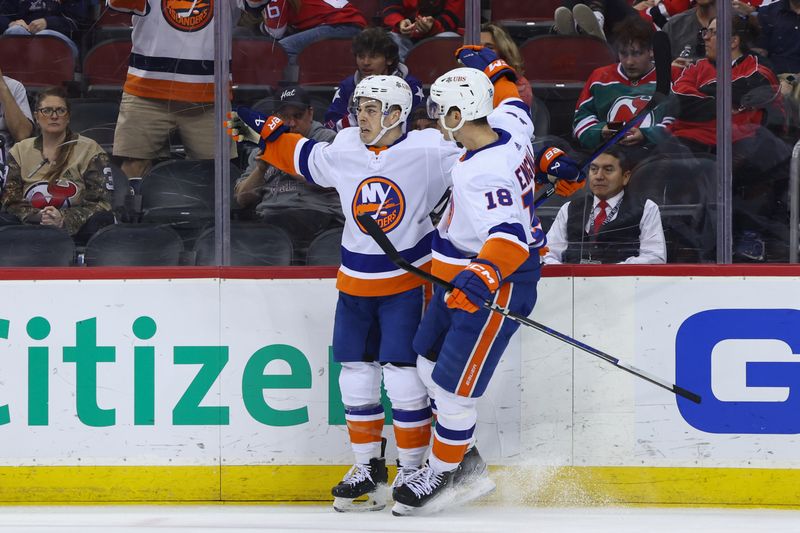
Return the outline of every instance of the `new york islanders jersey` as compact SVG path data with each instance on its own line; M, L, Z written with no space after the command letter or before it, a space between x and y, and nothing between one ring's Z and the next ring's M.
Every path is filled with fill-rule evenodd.
M428 270L431 262L431 242L434 230L429 214L450 184L450 170L463 152L453 143L447 142L437 130L411 131L387 148L367 148L359 138L359 128L346 128L340 132L332 143L317 142L297 135L284 134L275 141L267 143L262 159L290 173L302 175L306 180L324 187L334 187L338 191L346 221L342 241L342 262L337 278L337 288L344 293L356 296L385 296L399 293L424 284L421 279L396 267L356 220L356 216L365 213L373 217L405 259L417 267Z
M107 0L109 7L115 10L132 13L132 47L126 81L123 88L124 92L137 96L155 99L210 103L214 101L214 0ZM236 1L223 0L233 15L237 13Z
M491 259L500 269L505 278L517 270L521 270L528 259L538 262L538 249L545 244L545 237L538 220L533 214L534 172L534 156L530 141L533 133L533 127L527 106L520 99L504 99L488 117L489 123L498 135L498 141L475 151L467 151L452 171L453 191L449 206L438 226L433 241L433 274L449 281L481 252L492 251Z

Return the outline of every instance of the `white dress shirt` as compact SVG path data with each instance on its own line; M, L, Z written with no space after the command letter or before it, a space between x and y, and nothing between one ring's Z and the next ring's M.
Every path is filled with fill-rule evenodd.
M639 254L626 259L620 264L662 264L666 262L666 250L665 239L659 209L655 203L648 199L645 203L642 217L639 225L640 229L639 242L640 240ZM567 225L568 209L571 202L567 202L560 209L547 235L547 245L549 249L543 260L545 264L561 264L563 253L568 248L567 235ZM607 222L614 220L618 212L618 206L624 195L624 190L607 200L608 204L606 208ZM599 199L593 195L593 207L584 230L588 235L594 220L599 212Z

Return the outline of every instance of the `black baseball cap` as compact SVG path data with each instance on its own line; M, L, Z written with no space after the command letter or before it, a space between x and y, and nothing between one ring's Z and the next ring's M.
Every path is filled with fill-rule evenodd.
M292 86L281 89L276 94L279 99L277 106L276 112L287 106L292 106L301 109L306 109L311 106L311 97L301 86Z

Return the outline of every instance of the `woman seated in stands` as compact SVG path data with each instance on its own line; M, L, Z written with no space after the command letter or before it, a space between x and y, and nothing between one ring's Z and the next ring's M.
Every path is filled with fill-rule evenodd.
M499 58L505 60L516 72L517 76L516 85L521 98L529 108L532 107L533 94L532 89L530 84L524 75L524 61L519 49L507 31L502 27L493 23L486 23L481 26L480 40L480 44L485 47L493 49Z
M40 134L17 143L9 150L7 179L0 198L3 208L24 223L47 225L62 228L82 244L99 228L114 222L111 208L112 182L108 156L94 140L69 131L70 106L63 89L54 87L38 93L34 112Z

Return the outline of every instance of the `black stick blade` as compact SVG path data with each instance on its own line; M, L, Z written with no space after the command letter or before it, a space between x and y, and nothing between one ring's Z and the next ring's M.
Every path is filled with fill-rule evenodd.
M653 48L654 60L656 71L656 93L663 95L669 94L671 87L671 60L672 62L670 42L668 35L662 31L657 31L653 38Z
M701 404L701 397L697 394L681 387L677 385L674 385L673 392L678 395L687 399L697 404Z

